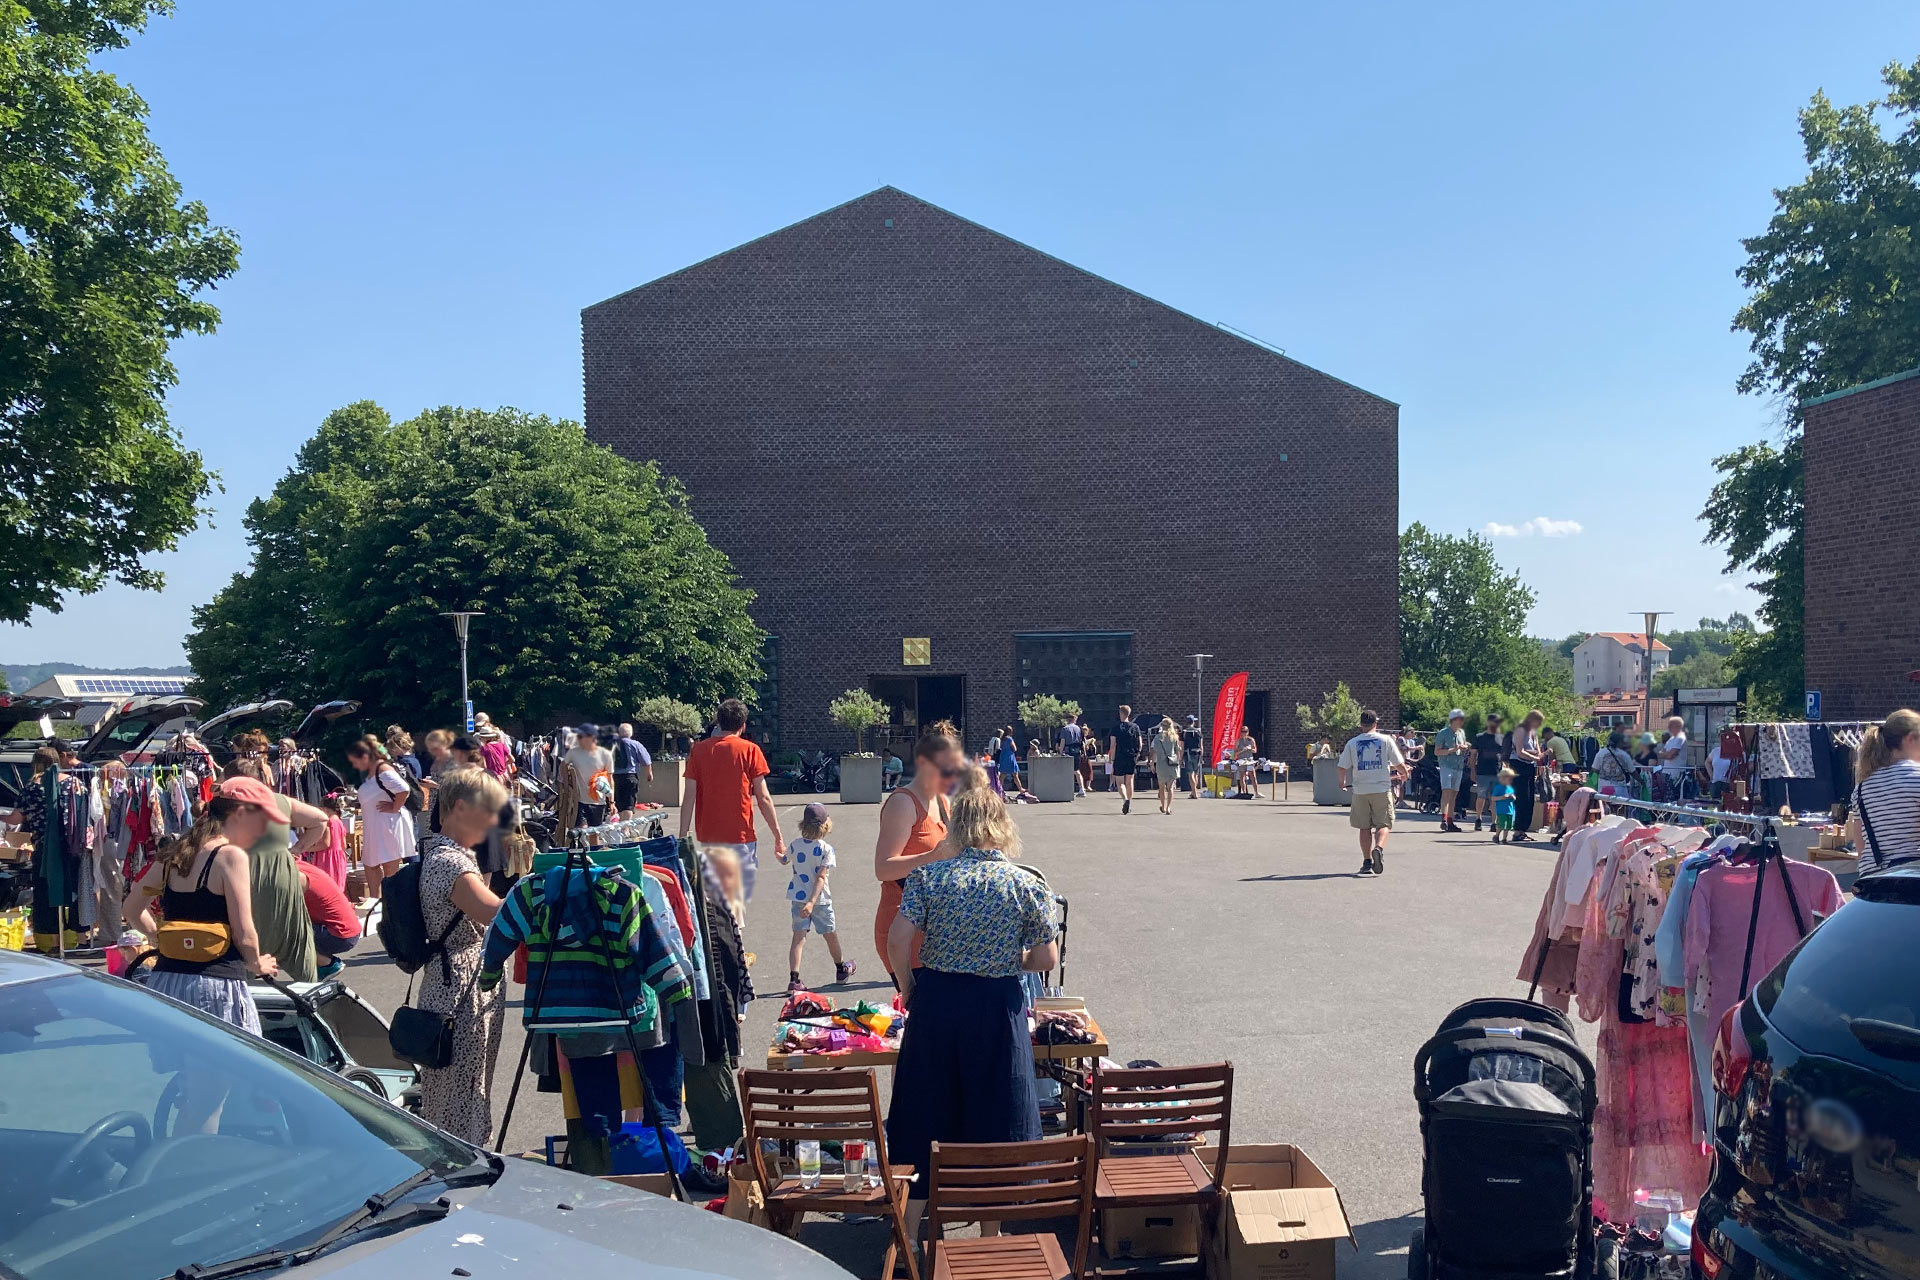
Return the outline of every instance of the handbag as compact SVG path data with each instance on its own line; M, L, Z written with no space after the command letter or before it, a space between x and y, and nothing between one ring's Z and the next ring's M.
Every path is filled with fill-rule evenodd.
M154 948L162 956L173 961L197 964L207 964L222 959L232 948L232 936L228 923L215 921L169 920L160 923L154 935ZM207 855L196 885L196 892L206 892L211 870L219 849Z
M450 1014L437 1013L414 1007L409 1004L394 1010L389 1029L389 1044L396 1055L424 1069L443 1069L451 1065L453 1058L454 1017Z

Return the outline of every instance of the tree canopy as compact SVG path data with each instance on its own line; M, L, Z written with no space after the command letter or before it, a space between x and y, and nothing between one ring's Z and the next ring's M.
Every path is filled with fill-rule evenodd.
M181 189L146 130L146 105L130 88L90 64L94 54L124 46L169 0L14 0L0 4L0 314L0 565L0 620L24 621L35 607L58 611L68 593L95 591L110 580L152 590L163 583L146 558L171 547L196 524L213 480L168 421L163 397L176 380L168 346L182 334L212 332L220 315L200 294L236 268L239 246L228 232L210 226L203 205L182 199Z
M1468 683L1505 684L1537 665L1538 645L1526 635L1526 619L1536 597L1518 576L1502 571L1489 541L1475 532L1457 536L1435 533L1416 521L1401 536L1399 579L1403 669L1427 678L1449 677Z
M418 727L456 722L459 710L459 650L446 611L481 610L470 635L471 695L494 719L536 725L580 713L630 717L646 698L662 694L701 705L751 691L762 634L746 613L752 594L736 586L730 563L689 516L681 488L658 472L589 442L579 425L510 410L437 409L396 425L376 404L361 402L330 413L270 495L251 504L245 521L254 555L251 567L195 612L195 631L185 642L201 694L217 702L276 695L303 701L358 697L374 717Z
M1753 360L1737 382L1741 392L1781 396L1788 402L1781 437L1747 446L1714 460L1721 475L1703 512L1709 541L1725 547L1729 571L1751 571L1763 600L1756 611L1767 632L1747 632L1736 641L1733 660L1755 711L1781 715L1798 706L1803 686L1803 472L1799 402L1920 365L1920 72L1920 60L1883 69L1886 96L1857 106L1837 107L1821 92L1798 115L1808 172L1801 182L1775 191L1776 210L1764 233L1742 241L1749 258L1737 274L1751 294L1732 322L1735 330L1749 334Z

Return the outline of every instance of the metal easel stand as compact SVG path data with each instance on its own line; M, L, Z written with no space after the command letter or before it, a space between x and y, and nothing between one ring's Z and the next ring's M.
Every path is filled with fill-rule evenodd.
M495 1147L496 1153L503 1153L511 1119L528 1064L535 1031L526 1024L538 1022L544 1003L553 951L557 942L561 912L570 893L574 871L589 874L594 868L584 847L569 848L564 865L563 892L558 902L546 902L548 943L539 983L523 1017L523 1046ZM623 1017L622 1026L641 1088L643 1116L651 1121L673 1198L687 1203L689 1198L672 1163L665 1125L642 1066L642 1052L630 1022ZM613 964L603 929L596 929L595 938L608 966L622 1012L629 1006L617 965Z

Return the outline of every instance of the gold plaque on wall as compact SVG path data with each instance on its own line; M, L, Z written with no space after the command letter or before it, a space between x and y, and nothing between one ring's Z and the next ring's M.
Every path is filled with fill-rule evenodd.
M926 666L931 664L931 638L921 637L903 638L903 666Z

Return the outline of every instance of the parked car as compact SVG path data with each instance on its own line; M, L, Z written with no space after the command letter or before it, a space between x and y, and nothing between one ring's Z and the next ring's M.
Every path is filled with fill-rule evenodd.
M73 745L83 764L136 756L162 728L196 714L204 705L200 700L177 695L137 694L124 699L99 721L88 738ZM44 738L11 739L0 744L0 809L17 808L21 790L31 778L31 756L44 742ZM72 719L80 704L69 700L14 698L10 706L0 707L0 731L9 730L26 720L48 716L53 720ZM54 703L51 709L34 703ZM64 715L58 713L61 706L68 707Z
M0 1274L32 1280L90 1280L185 1275L199 1280L284 1271L368 1278L553 1274L576 1280L693 1280L703 1277L845 1280L847 1272L776 1233L616 1184L478 1150L273 1044L128 982L31 954L0 952L0 1262Z
M1724 1019L1713 1059L1717 1107L1713 1178L1700 1206L1693 1233L1694 1273L1703 1280L1794 1279L1843 1276L1872 1280L1920 1275L1920 867L1865 876L1852 887L1856 897L1798 946Z

